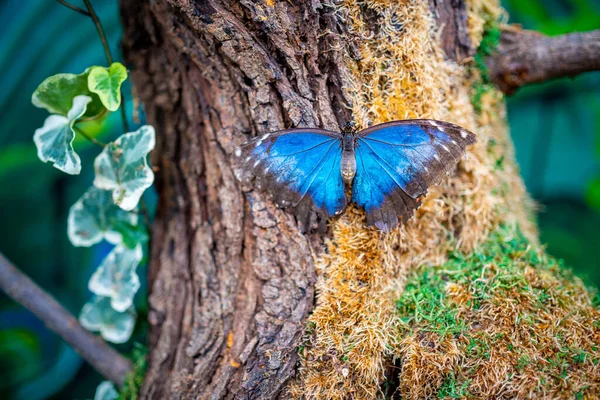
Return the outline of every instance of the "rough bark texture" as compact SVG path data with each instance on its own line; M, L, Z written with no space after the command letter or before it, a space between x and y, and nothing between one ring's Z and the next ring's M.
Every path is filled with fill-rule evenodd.
M293 218L251 192L244 192L234 177L230 155L247 137L288 127L309 126L337 129L350 119L342 87L341 55L354 56L352 45L343 42L344 18L334 13L332 7L317 0L299 2L192 0L151 1L122 0L125 56L140 100L144 103L148 122L155 126L159 135L152 162L159 170L156 184L161 199L153 230L151 262L149 273L151 334L149 369L141 392L142 398L276 398L294 372L297 361L296 348L313 305L315 275L311 249L319 249L323 237L301 235ZM459 38L445 40L447 53L460 58L469 53L462 1L440 10L440 18L455 21L443 34Z
M441 37L441 46L448 58L459 62L466 58L474 54L476 49L474 48L468 33L468 19L466 2L463 0L455 0L451 1L445 0L429 0L430 7L433 12L437 25L442 28Z
M150 293L151 353L148 373L142 392L142 398L274 398L293 372L297 360L296 347L314 300L314 268L308 238L299 233L293 218L251 193L246 200L233 173L229 155L248 136L292 126L318 126L335 130L347 120L335 60L338 55L330 49L340 27L319 1L279 4L276 8L247 1L174 1L142 2L130 0L122 2L125 53L139 98L145 104L148 121L159 131L153 162L160 170L156 181L161 200L153 229L152 258L149 274Z
M522 30L517 27L512 26L504 28L500 37L500 43L495 54L488 58L486 62L490 70L490 78L504 93L511 94L525 84L541 82L562 77L572 77L582 73L600 69L600 30L594 31L568 34L551 37L532 31Z

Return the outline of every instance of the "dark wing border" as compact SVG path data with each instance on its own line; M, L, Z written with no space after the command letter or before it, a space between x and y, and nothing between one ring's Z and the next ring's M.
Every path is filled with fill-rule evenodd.
M410 119L404 120L392 121L371 126L357 132L357 137L362 138L372 133L377 130L383 129L389 127L407 125L416 125L427 126L453 136L458 137L467 145L474 144L476 141L476 137L474 133L458 125L443 121L431 119Z

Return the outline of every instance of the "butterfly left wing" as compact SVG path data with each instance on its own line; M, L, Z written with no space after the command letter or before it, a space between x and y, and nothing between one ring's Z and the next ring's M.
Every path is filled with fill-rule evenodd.
M374 126L359 132L356 147L357 170L353 185L353 201L365 208L367 215L367 223L386 231L396 226L400 220L404 222L412 216L418 205L419 197L425 194L429 186L437 184L448 170L453 167L464 154L466 146L475 142L474 134L456 125L440 121L430 120L406 120L392 122Z
M240 161L242 182L255 178L255 188L271 194L273 200L281 207L291 208L301 222L305 230L309 230L312 223L317 216L322 224L329 217L343 211L347 203L340 171L341 155L341 135L335 132L314 128L300 128L287 130L263 135L253 139L237 150L235 154Z

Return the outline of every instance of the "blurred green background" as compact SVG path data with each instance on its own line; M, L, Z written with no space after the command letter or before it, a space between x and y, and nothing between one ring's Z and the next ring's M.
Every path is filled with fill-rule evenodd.
M98 151L86 142L76 143L85 168L80 176L68 176L38 161L32 139L34 130L42 125L47 113L31 105L30 98L37 85L48 76L61 72L79 73L91 65L105 65L105 58L93 24L86 18L52 1L0 0L0 103L2 111L0 128L0 251L58 299L70 311L77 314L89 296L87 281L109 247L97 246L87 249L71 247L66 237L66 219L69 208L92 182L91 161ZM508 100L509 120L522 173L529 190L540 205L539 220L542 242L547 243L549 253L563 259L591 283L600 286L600 241L598 237L600 222L600 72L525 88ZM95 387L103 379L32 315L0 294L0 399L80 399L93 398ZM510 21L549 34L556 34L600 28L600 3L596 0L507 0L503 2L510 14ZM113 51L116 56L121 32L117 0L96 0L94 4L106 30ZM105 121L106 137L113 138L120 133L120 122L117 114ZM136 296L140 322L145 319L145 294L143 290ZM137 337L143 341L145 327L143 321L137 329ZM119 350L127 352L131 347L120 345Z

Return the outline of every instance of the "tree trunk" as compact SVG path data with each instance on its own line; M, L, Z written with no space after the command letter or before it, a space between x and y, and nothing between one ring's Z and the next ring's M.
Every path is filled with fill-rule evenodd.
M229 155L248 137L290 126L319 126L335 130L350 118L341 88L338 52L328 50L336 41L337 34L323 35L326 30L337 32L342 28L331 11L318 3L269 5L246 2L150 2L124 1L122 9L126 29L124 47L139 97L145 104L148 121L160 131L153 162L160 170L157 181L160 203L154 227L149 275L150 293L151 355L147 382L141 394L147 398L222 398L231 397L270 398L276 396L293 373L298 357L295 350L314 302L315 271L309 240L298 231L294 219L253 193L244 195L233 173ZM319 249L321 238L314 236L312 250Z
M515 167L511 146L504 124L504 111L500 93L492 91L482 96L482 113L475 113L469 97L478 73L460 62L472 55L481 39L484 22L499 15L496 3L472 1L381 0L367 4L353 0L328 1L230 0L122 0L125 57L132 72L136 94L145 106L146 118L157 129L157 146L151 162L159 169L156 186L161 199L153 228L149 282L150 358L142 398L239 398L262 399L310 396L325 398L373 398L392 374L399 324L394 305L410 272L421 264L441 265L453 249L468 253L499 226L520 223L521 230L535 238L535 227L529 222L526 197ZM469 157L446 182L432 189L412 221L388 235L363 227L364 212L352 208L333 222L328 235L301 235L294 218L235 179L231 156L237 146L253 136L289 127L319 127L336 130L353 119L360 129L372 123L416 117L441 119L459 124L477 133L479 143L469 150Z

